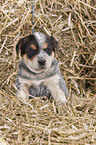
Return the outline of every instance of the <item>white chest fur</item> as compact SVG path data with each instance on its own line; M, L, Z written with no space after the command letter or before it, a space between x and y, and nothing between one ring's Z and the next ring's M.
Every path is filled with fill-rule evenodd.
M41 80L32 80L26 79L19 77L19 81L21 84L25 84L29 86L32 85L37 85L37 86L43 83L43 84L47 84L51 82L59 83L58 82L58 81L60 78L61 77L57 74L55 75Z

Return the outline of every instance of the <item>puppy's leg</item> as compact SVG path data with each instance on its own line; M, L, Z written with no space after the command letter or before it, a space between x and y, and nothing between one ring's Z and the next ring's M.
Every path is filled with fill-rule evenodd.
M28 98L28 86L26 84L22 84L19 86L19 90L16 95L18 99L22 101L22 102L26 102Z
M63 102L67 102L65 94L61 89L59 85L57 84L59 83L52 82L52 86L50 88L52 95L56 102L60 102L58 101Z
M56 102L60 102L58 101L63 102L67 102L65 94L66 92L60 87L60 83L59 82L61 78L58 74L56 75L50 79L49 77L49 79L46 83L46 84L48 88L51 92L52 95ZM62 86L63 84L65 88L66 86L66 85L64 81L63 80L64 84L62 82Z

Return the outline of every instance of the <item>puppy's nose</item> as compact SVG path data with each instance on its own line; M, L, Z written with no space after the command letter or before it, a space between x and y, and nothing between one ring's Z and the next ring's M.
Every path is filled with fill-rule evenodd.
M44 66L46 61L47 60L41 60L43 59L39 60L38 61L39 65Z

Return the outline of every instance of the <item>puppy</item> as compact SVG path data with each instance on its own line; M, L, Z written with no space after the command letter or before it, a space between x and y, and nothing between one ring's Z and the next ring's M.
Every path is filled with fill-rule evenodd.
M56 58L54 56L55 50L56 50L58 46L57 42L52 36L48 36L40 32L34 32L36 33L26 36L28 37L21 38L16 46L17 55L20 52L22 59L19 64L18 68L18 72L16 80L16 86L19 91L17 91L17 97L22 100L23 99L28 99L30 95L36 97L46 96L46 97L50 98L51 95L57 103L58 101L62 102L66 102L66 97L68 94L68 90L66 86L66 84L60 72L58 62Z

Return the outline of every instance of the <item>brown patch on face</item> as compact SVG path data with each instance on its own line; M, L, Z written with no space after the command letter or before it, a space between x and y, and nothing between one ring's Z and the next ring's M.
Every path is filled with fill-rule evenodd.
M25 63L27 66L29 61L27 60L34 61L32 60L36 57L34 55L30 60L27 56L27 54L25 54L22 56L24 63L25 61Z
M54 59L54 53L53 50L51 55Z
M34 50L36 50L37 49L35 45L33 44L31 44L30 47Z
M48 43L44 43L44 45L43 49L47 49L48 45Z
M25 53L22 57L25 63L27 64L28 62L28 58L26 54Z

